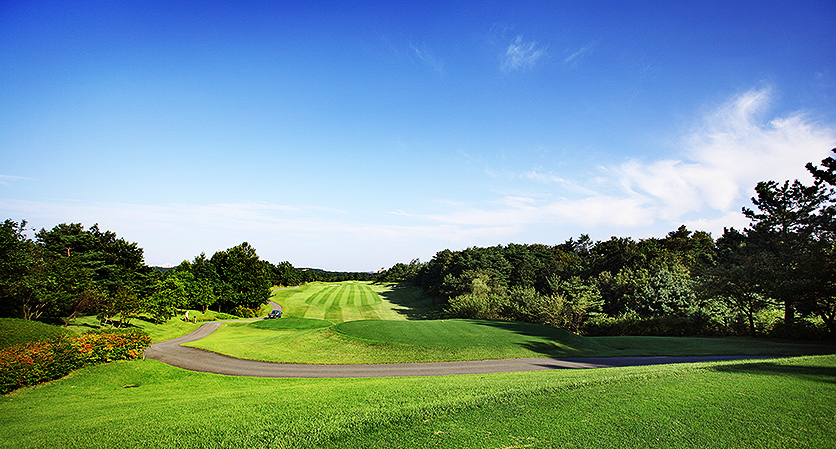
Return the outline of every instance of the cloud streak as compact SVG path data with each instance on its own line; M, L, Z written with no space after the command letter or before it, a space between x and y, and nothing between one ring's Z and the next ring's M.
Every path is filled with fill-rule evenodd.
M446 70L443 61L439 60L433 53L424 47L420 47L410 44L410 51L416 56L420 62L426 65L439 75L444 77Z
M492 208L459 207L453 213L425 216L428 220L462 226L503 226L520 232L530 224L574 225L585 231L603 225L635 230L656 225L671 228L683 223L718 235L727 226L746 226L739 208L750 205L749 199L757 182L763 180L810 179L804 165L808 162L819 163L836 144L836 131L833 127L817 123L800 111L765 119L774 101L774 88L764 87L743 92L701 116L694 127L682 137L677 152L680 157L648 161L632 160L600 168L600 176L588 183L534 170L521 177L546 185L556 185L575 194L575 199L563 198L540 200L509 195L499 201L500 206Z
M643 195L658 204L661 218L676 219L688 212L709 209L726 213L739 208L740 200L746 201L755 184L762 180L810 179L804 165L808 162L817 163L826 156L836 143L836 132L833 128L815 123L802 112L793 112L784 116L764 119L774 100L774 88L767 87L748 91L736 96L703 116L696 127L683 138L681 158L653 161L648 163L632 160L612 169L625 189Z
M566 67L572 68L576 67L580 61L586 58L591 54L593 46L592 44L588 44L576 50L566 57L563 62Z
M92 226L91 218L131 241L156 243L146 251L149 263L176 263L183 258L232 246L246 240L256 245L265 259L275 261L294 259L294 264L325 263L329 260L305 262L309 249L327 247L332 253L362 266L377 267L393 246L403 247L404 261L418 255L426 258L425 251L514 241L517 236L531 236L530 230L538 227L571 235L605 229L609 232L622 231L634 236L671 231L681 223L719 235L724 227L746 225L739 208L748 204L754 185L761 180L806 179L805 162L819 163L836 144L836 129L816 122L801 112L768 117L775 95L774 89L767 87L745 91L701 115L681 137L673 158L646 161L635 159L600 167L592 179L585 180L535 169L513 177L520 190L534 188L536 193L503 195L488 203L474 205L454 198L435 202L435 210L425 214L401 210L381 211L378 216L358 215L350 211L320 207L263 203L171 204L160 205L93 203L54 200L34 201L0 199L0 208L10 217L28 220L32 226L49 227L61 222L79 222Z
M521 36L517 36L514 42L508 45L502 57L501 70L506 73L517 71L527 71L532 69L536 64L545 54L545 48L538 46L535 41L524 42Z

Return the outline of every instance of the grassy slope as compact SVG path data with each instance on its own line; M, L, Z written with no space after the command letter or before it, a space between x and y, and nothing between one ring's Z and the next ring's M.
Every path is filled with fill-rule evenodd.
M51 339L65 333L65 329L36 321L13 318L0 318L0 349L23 343L30 341Z
M242 358L289 363L382 363L471 360L551 356L560 357L688 355L742 354L749 355L795 355L833 353L833 347L736 338L622 337L581 337L560 329L532 324L476 320L368 321L345 322L332 327L326 320L284 319L251 323L227 323L212 335L187 345Z
M205 314L196 310L189 310L189 318L197 318L197 323L183 321L183 315L181 314L173 318L162 324L158 324L152 319L146 316L135 318L130 321L129 326L141 329L150 335L153 342L163 341L173 339L187 334L197 329L204 321L225 320L233 320L239 318L228 314L209 311ZM94 316L86 316L75 319L68 329L77 333L82 333L99 328L99 320ZM268 306L263 306L261 312L262 315L266 315L272 308Z
M188 372L150 360L114 363L82 369L67 378L0 398L0 445L11 448L40 447L258 448L262 447L373 448L619 447L700 448L708 447L775 448L832 447L836 437L836 355L792 359L589 370L566 370L429 378L363 379L261 379Z

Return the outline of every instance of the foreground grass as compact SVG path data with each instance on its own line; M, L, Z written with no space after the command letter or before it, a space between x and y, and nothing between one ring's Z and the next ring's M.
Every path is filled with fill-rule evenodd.
M672 448L732 447L739 448L833 448L836 434L836 355L788 359L588 370L564 370L430 378L363 379L267 379L234 377L184 371L152 361L121 362L83 369L67 378L0 398L0 446L12 448L92 447L273 448L412 448L416 447L471 448L523 447Z
M450 361L537 357L588 357L686 355L798 355L834 353L833 347L739 338L627 337L582 337L558 328L525 323L479 320L365 321L344 322L333 326L328 321L291 318L244 323L227 323L212 335L187 345L241 358L288 363L346 364Z

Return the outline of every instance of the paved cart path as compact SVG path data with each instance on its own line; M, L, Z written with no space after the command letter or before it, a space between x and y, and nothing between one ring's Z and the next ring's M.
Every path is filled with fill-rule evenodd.
M572 358L531 358L446 362L349 365L312 365L279 363L240 359L200 349L182 346L181 344L198 340L207 336L219 328L224 321L206 322L187 336L153 344L144 351L146 358L153 359L169 365L195 371L240 376L280 378L347 378L436 376L563 369L594 368L666 364L765 358L773 358L769 356L684 356ZM281 310L281 306L271 301L274 308ZM262 318L247 320L235 320L235 322L254 321Z

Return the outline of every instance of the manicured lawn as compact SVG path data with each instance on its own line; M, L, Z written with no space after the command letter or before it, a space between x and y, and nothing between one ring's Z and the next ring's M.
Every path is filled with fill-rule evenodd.
M317 282L304 285L297 288L276 290L270 298L283 306L283 317L326 320L333 323L358 320L403 320L420 317L429 310L431 299L422 295L419 290L413 287L406 288L389 285L355 282L329 283Z
M81 369L60 380L0 396L0 448L412 448L419 447L462 448L563 447L574 448L836 448L836 354L782 359L581 370L562 370L435 377L347 379L275 379L227 376L186 371L151 360L118 362ZM283 319L224 324L218 332L194 344L238 357L305 363L355 363L558 356L746 354L801 354L834 349L747 339L628 337L584 338L559 329L521 323L472 320L409 320L428 316L430 301L413 290L359 283L313 285L274 293L273 299L284 306ZM174 338L197 328L176 318L163 325L133 320L157 341ZM80 320L75 329L82 330L94 324Z
M477 320L359 321L342 323L332 326L327 321L291 318L245 323L226 323L212 335L187 345L241 358L288 363L318 363L333 364L449 361L533 357L588 357L686 355L795 355L833 353L833 346L806 345L739 338L621 337L583 337L552 327L523 323Z
M836 440L836 355L801 358L586 370L564 370L426 378L328 379L261 379L188 372L150 360L114 363L83 369L65 379L0 397L0 442L8 448L169 448L404 448L427 447L452 448L546 447L655 448L830 448Z

